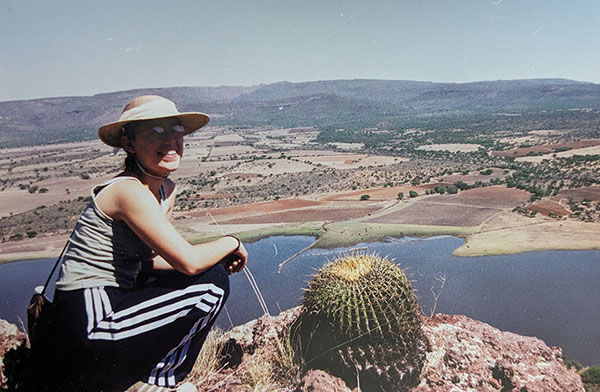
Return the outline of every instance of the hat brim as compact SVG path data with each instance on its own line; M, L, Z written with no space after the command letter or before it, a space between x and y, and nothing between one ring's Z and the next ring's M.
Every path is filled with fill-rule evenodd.
M116 148L123 148L122 141L122 134L121 130L126 124L135 122L168 118L177 118L184 129L183 136L192 133L205 126L210 120L209 116L203 113L197 112L185 112L177 114L159 117L145 118L113 122L102 126L98 129L98 134L101 141L110 146Z

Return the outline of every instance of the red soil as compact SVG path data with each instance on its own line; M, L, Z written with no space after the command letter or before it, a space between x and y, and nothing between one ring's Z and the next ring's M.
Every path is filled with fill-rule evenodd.
M243 213L251 212L252 213L264 212L268 213L277 211L321 205L321 202L301 199L287 199L283 200L279 200L270 202L264 202L238 206L212 209L210 211L212 215L221 215ZM206 214L206 210L192 213L190 213L188 217L204 217Z
M439 185L450 185L437 183L435 184L431 184L415 186L387 187L364 189L350 192L340 193L325 197L321 200L325 201L332 200L359 200L361 196L367 194L370 196L370 200L396 200L399 192L403 193L405 198L409 196L409 192L413 190L422 195L427 189L431 189Z
M294 222L337 221L358 218L374 212L381 208L376 207L367 207L363 208L354 208L350 209L334 208L323 208L303 209L270 213L244 217L234 218L229 220L221 221L220 224L255 224L278 223Z
M552 214L560 216L564 216L569 215L569 211L564 207L555 201L549 200L544 200L533 203L525 208L531 211L536 211L541 214L548 216Z
M496 213L508 208L512 208L523 203L528 200L530 196L528 192L511 188L493 186L458 192L460 193L453 195L436 195L417 201L411 206L371 220L371 222L384 223L411 224L451 226L477 226Z
M513 188L507 188L499 186L489 186L460 192L454 195L436 195L427 199L428 202L433 202L447 204L456 204L477 206L493 208L512 208L529 200L530 196L529 192Z
M505 156L522 157L526 156L530 153L543 154L551 154L557 151L556 149L567 147L571 149L576 149L600 145L600 139L590 139L588 140L584 140L554 144L533 146L532 147L512 149L511 150L497 151L492 152L492 156Z
M476 226L480 224L488 218L501 211L500 209L483 207L458 205L452 205L433 203L422 201L414 204L408 207L383 216L368 220L368 222L383 223L406 224L446 226Z
M574 189L563 190L555 197L552 199L559 200L563 198L568 199L569 197L573 197L573 200L577 202L581 202L585 197L593 201L600 201L600 186L592 186L590 187L585 187Z

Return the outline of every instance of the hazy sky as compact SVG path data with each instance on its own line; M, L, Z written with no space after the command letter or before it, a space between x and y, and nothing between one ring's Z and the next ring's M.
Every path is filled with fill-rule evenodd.
M600 83L600 0L375 0L340 1L328 0L210 0L143 0L137 1L117 0L0 0L0 101L71 95L83 95L145 87L247 85L281 81L302 81L363 78L457 82L505 79L540 78L565 78Z

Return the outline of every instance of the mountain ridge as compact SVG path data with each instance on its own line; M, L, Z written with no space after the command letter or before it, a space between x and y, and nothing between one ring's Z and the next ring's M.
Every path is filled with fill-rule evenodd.
M189 86L135 89L85 96L44 98L0 102L0 144L4 147L41 144L64 141L88 140L96 137L95 130L101 125L119 118L123 104L135 96L146 94L157 94L173 100L181 111L201 111L213 116L212 126L276 126L283 127L306 126L323 126L360 121L372 124L391 119L423 116L468 115L481 112L490 113L508 111L548 110L582 108L600 109L600 85L564 79L528 79L451 83L370 79L341 79L303 82L280 82L251 86L193 87Z

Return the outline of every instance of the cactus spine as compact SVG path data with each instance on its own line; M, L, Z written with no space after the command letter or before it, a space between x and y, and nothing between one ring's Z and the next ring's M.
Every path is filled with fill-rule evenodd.
M421 312L406 274L393 261L374 255L346 255L335 260L319 270L310 283L303 300L304 311L293 327L293 333L307 366L315 368L323 368L344 379L352 386L356 381L358 372L362 389L400 391L416 385L428 346L427 342L421 330Z

